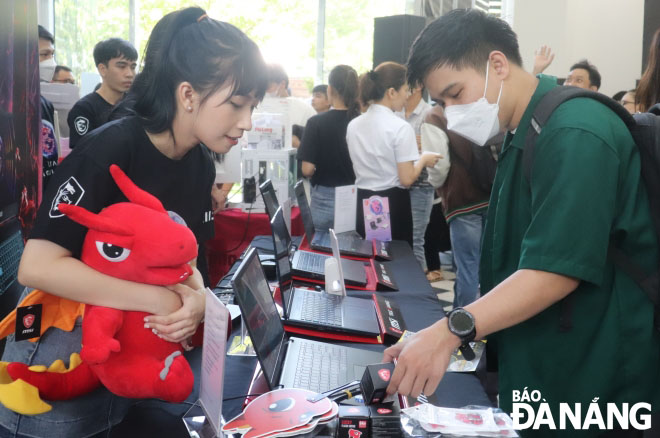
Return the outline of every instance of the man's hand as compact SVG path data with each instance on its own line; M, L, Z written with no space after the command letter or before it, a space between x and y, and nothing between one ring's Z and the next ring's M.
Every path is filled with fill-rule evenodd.
M536 75L542 73L553 61L555 56L550 47L543 45L539 49L535 51L534 65L532 74Z
M429 395L434 393L447 368L452 352L461 345L459 338L449 332L446 317L402 342L395 345L385 350L383 362L391 362L397 358L395 370L387 390L387 394L393 394L397 392L402 395L416 398L422 393Z

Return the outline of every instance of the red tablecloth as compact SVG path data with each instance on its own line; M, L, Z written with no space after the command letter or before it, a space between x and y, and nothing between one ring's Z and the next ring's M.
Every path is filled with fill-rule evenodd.
M214 216L215 231L215 237L207 242L207 252L209 267L209 277L211 285L215 285L229 270L233 264L256 235L271 235L270 222L266 213L250 213L248 223L248 214L236 208L223 210ZM302 235L304 230L298 206L292 208L292 234L296 236Z

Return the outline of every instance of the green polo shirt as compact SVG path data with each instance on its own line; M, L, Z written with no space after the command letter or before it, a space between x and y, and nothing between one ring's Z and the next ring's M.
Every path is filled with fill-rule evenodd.
M557 84L554 78L539 74L539 83L515 133L508 133L499 160L484 233L481 264L481 288L486 293L520 268L551 272L579 279L579 286L572 294L572 331L559 332L559 305L555 304L529 320L491 336L498 352L501 408L511 413L513 390L539 390L550 406L558 427L558 403L582 403L583 420L592 399L598 396L602 414L606 413L606 403L652 402L655 411L660 410L660 337L652 328L653 306L642 290L606 258L609 242L613 240L640 265L650 272L657 267L658 251L645 189L640 179L640 157L630 134L623 122L609 109L592 99L578 98L562 104L553 114L537 138L531 183L524 177L523 147L532 114L541 97ZM546 429L545 436L576 436L575 432L564 434Z

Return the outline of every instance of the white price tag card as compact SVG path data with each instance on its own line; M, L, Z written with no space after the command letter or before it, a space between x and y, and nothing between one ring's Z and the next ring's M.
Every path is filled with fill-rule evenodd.
M357 186L353 185L335 187L335 195L334 228L336 233L341 233L355 230L356 222L357 200Z
M201 373L200 394L200 401L203 408L217 435L220 436L220 430L222 426L222 411L223 389L224 369L229 311L210 289L206 287L206 302Z

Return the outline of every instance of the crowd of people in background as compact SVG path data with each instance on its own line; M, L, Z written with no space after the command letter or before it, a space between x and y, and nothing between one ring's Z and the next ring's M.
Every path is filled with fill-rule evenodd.
M409 242L421 267L431 282L443 279L437 252L451 249L453 268L456 272L454 305L467 305L479 296L478 273L482 230L491 190L475 181L470 141L447 129L443 108L430 102L423 86L407 89L404 66L389 62L361 75L348 65L338 65L330 71L327 84L313 86L310 101L291 96L288 75L281 65L269 64L267 70L268 82L267 97L286 99L289 105L293 147L298 149L298 176L311 182L311 204L316 229L326 229L333 226L334 210L334 187L356 183L360 200L375 194L387 196L391 204L392 236ZM136 74L138 53L129 42L117 37L98 42L92 55L102 81L92 93L82 97L69 112L70 147L74 148L81 137L118 116L111 114L130 88ZM612 98L632 113L646 111L660 100L659 35L656 31L650 48L648 66L635 88L618 92ZM54 37L39 25L40 76L43 82L76 84L71 68L54 63ZM596 66L584 59L573 64L560 84L598 91L601 86L601 76ZM542 46L535 53L532 74L541 74L551 65L556 56L550 47ZM214 211L223 208L232 185L224 184L213 187ZM52 124L53 111L47 100L42 98L42 116ZM489 142L495 162L502 136ZM364 234L362 209L358 207L356 228ZM432 213L436 205L443 215Z
M310 102L290 96L288 75L281 65L270 64L267 71L269 85L265 96L287 99L289 104L293 147L298 149L298 175L311 181L311 204L316 229L328 229L334 224L334 187L351 184L358 185L360 199L376 194L387 196L391 201L392 236L409 242L421 267L431 282L443 279L437 250L451 250L453 268L456 272L454 305L467 305L479 296L478 272L484 216L488 207L489 189L475 182L472 166L471 143L447 129L445 116L441 107L428 102L428 95L422 86L409 90L405 81L405 66L387 62L360 76L351 66L338 65L329 72L328 83L313 86ZM81 137L108 122L114 109L130 88L136 73L138 53L129 42L118 38L111 38L97 43L93 51L94 62L102 81L93 92L81 98L69 113L70 147L74 148ZM648 66L635 88L618 92L612 97L631 113L646 111L660 100L659 37L657 31L650 47ZM54 37L44 28L39 26L40 73L42 81L70 84L77 83L70 67L54 63ZM596 66L584 59L572 64L565 78L558 81L564 85L599 91L602 77ZM556 58L550 47L543 46L536 50L532 74L542 74ZM231 183L213 187L215 212L224 206ZM42 114L52 125L53 111L47 100L42 97ZM356 228L364 234L362 209L358 207ZM434 205L442 208L442 218L431 220ZM494 146L503 139L499 137L489 143ZM429 154L419 155L424 151L439 154L436 158ZM394 116L408 123L402 124L390 116ZM432 227L447 230L439 234ZM352 127L348 129L349 122L357 118ZM425 241L425 235L433 236L431 241ZM388 131L389 138L378 138ZM492 150L493 158L497 157L497 150ZM434 238L448 242L433 242Z

